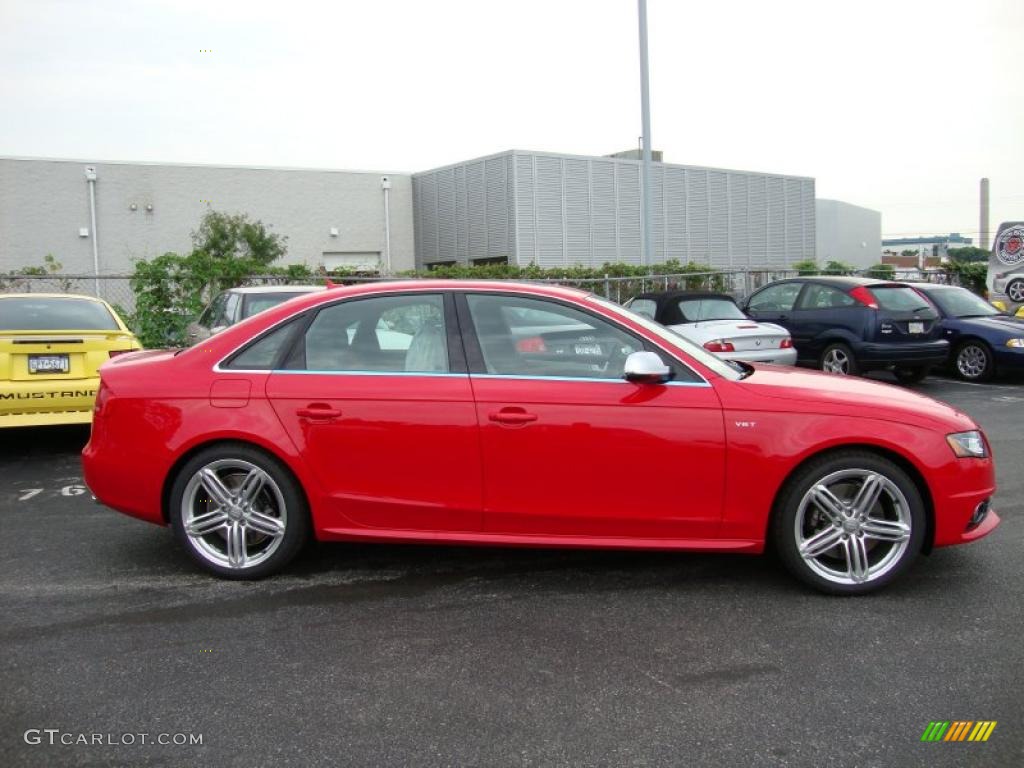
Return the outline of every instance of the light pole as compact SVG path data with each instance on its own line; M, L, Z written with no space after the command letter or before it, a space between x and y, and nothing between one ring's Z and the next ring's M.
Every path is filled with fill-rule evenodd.
M647 28L647 7L646 0L638 0L641 93L642 131L641 208L642 215L641 230L641 263L647 265L651 263L651 212L650 208L651 144Z

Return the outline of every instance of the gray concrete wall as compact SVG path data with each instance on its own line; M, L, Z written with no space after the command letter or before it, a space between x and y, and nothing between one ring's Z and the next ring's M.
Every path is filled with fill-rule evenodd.
M394 173L0 158L0 271L42 264L44 255L51 252L69 274L93 272L92 237L98 235L101 274L129 273L134 259L151 257L168 251L187 252L191 246L191 234L208 208L230 213L246 213L288 238L286 263L304 263L313 268L323 262L325 253L379 254L384 251L384 214L381 176L391 178L390 207L392 268L396 271L414 267L411 175ZM84 170L87 165L96 167L97 234L91 231L88 191ZM81 226L90 229L88 237L79 237ZM329 235L332 227L339 229L336 237Z
M823 266L829 261L840 261L859 268L871 266L879 262L881 251L881 212L836 200L818 199L816 203L816 247L818 264Z

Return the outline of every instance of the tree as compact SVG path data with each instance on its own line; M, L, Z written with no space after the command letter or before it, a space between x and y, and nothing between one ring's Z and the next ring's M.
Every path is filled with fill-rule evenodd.
M278 274L293 279L307 278L311 272L303 265L292 265L285 269L272 267L271 263L285 254L285 237L270 232L262 222L250 220L246 214L226 214L210 210L192 236L194 248L191 253L184 255L169 252L150 260L137 260L130 284L137 300L135 310L128 322L145 346L173 346L185 343L185 327L219 291L240 285L252 275Z
M203 218L198 229L192 233L193 251L200 251L217 260L234 259L258 266L268 266L286 253L286 237L270 232L261 221L253 221L245 214L229 214L210 210Z
M834 275L848 275L856 273L856 268L853 266L844 262L834 260L830 260L826 264L823 271L827 274Z
M796 262L790 266L792 269L797 271L798 275L802 276L819 274L820 270L816 260L809 259Z
M987 289L987 283L988 267L987 263L954 259L945 265L945 271L951 277L953 282L967 288L981 296L985 296Z
M877 263L871 267L866 272L867 276L874 278L890 280L894 278L895 272L895 267L890 264Z
M987 262L990 256L990 252L984 249L972 246L957 248L949 248L947 254L952 261L964 263L979 262Z
M901 257L909 257L918 258L920 254L920 251L916 249L905 249L900 252Z

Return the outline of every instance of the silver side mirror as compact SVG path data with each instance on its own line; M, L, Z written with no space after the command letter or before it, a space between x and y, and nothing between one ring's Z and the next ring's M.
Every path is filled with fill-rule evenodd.
M656 353L647 351L632 352L626 359L624 367L624 378L629 381L637 383L656 384L665 382L671 377L672 371Z

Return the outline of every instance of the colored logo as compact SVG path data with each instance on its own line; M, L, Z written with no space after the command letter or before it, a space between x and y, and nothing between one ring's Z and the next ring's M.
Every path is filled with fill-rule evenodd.
M997 259L1003 264L1009 266L1015 266L1024 262L1024 228L1018 227L1009 227L1001 233L995 247Z
M988 740L997 724L997 721L931 721L920 738L922 742L953 741L970 741L979 742Z

